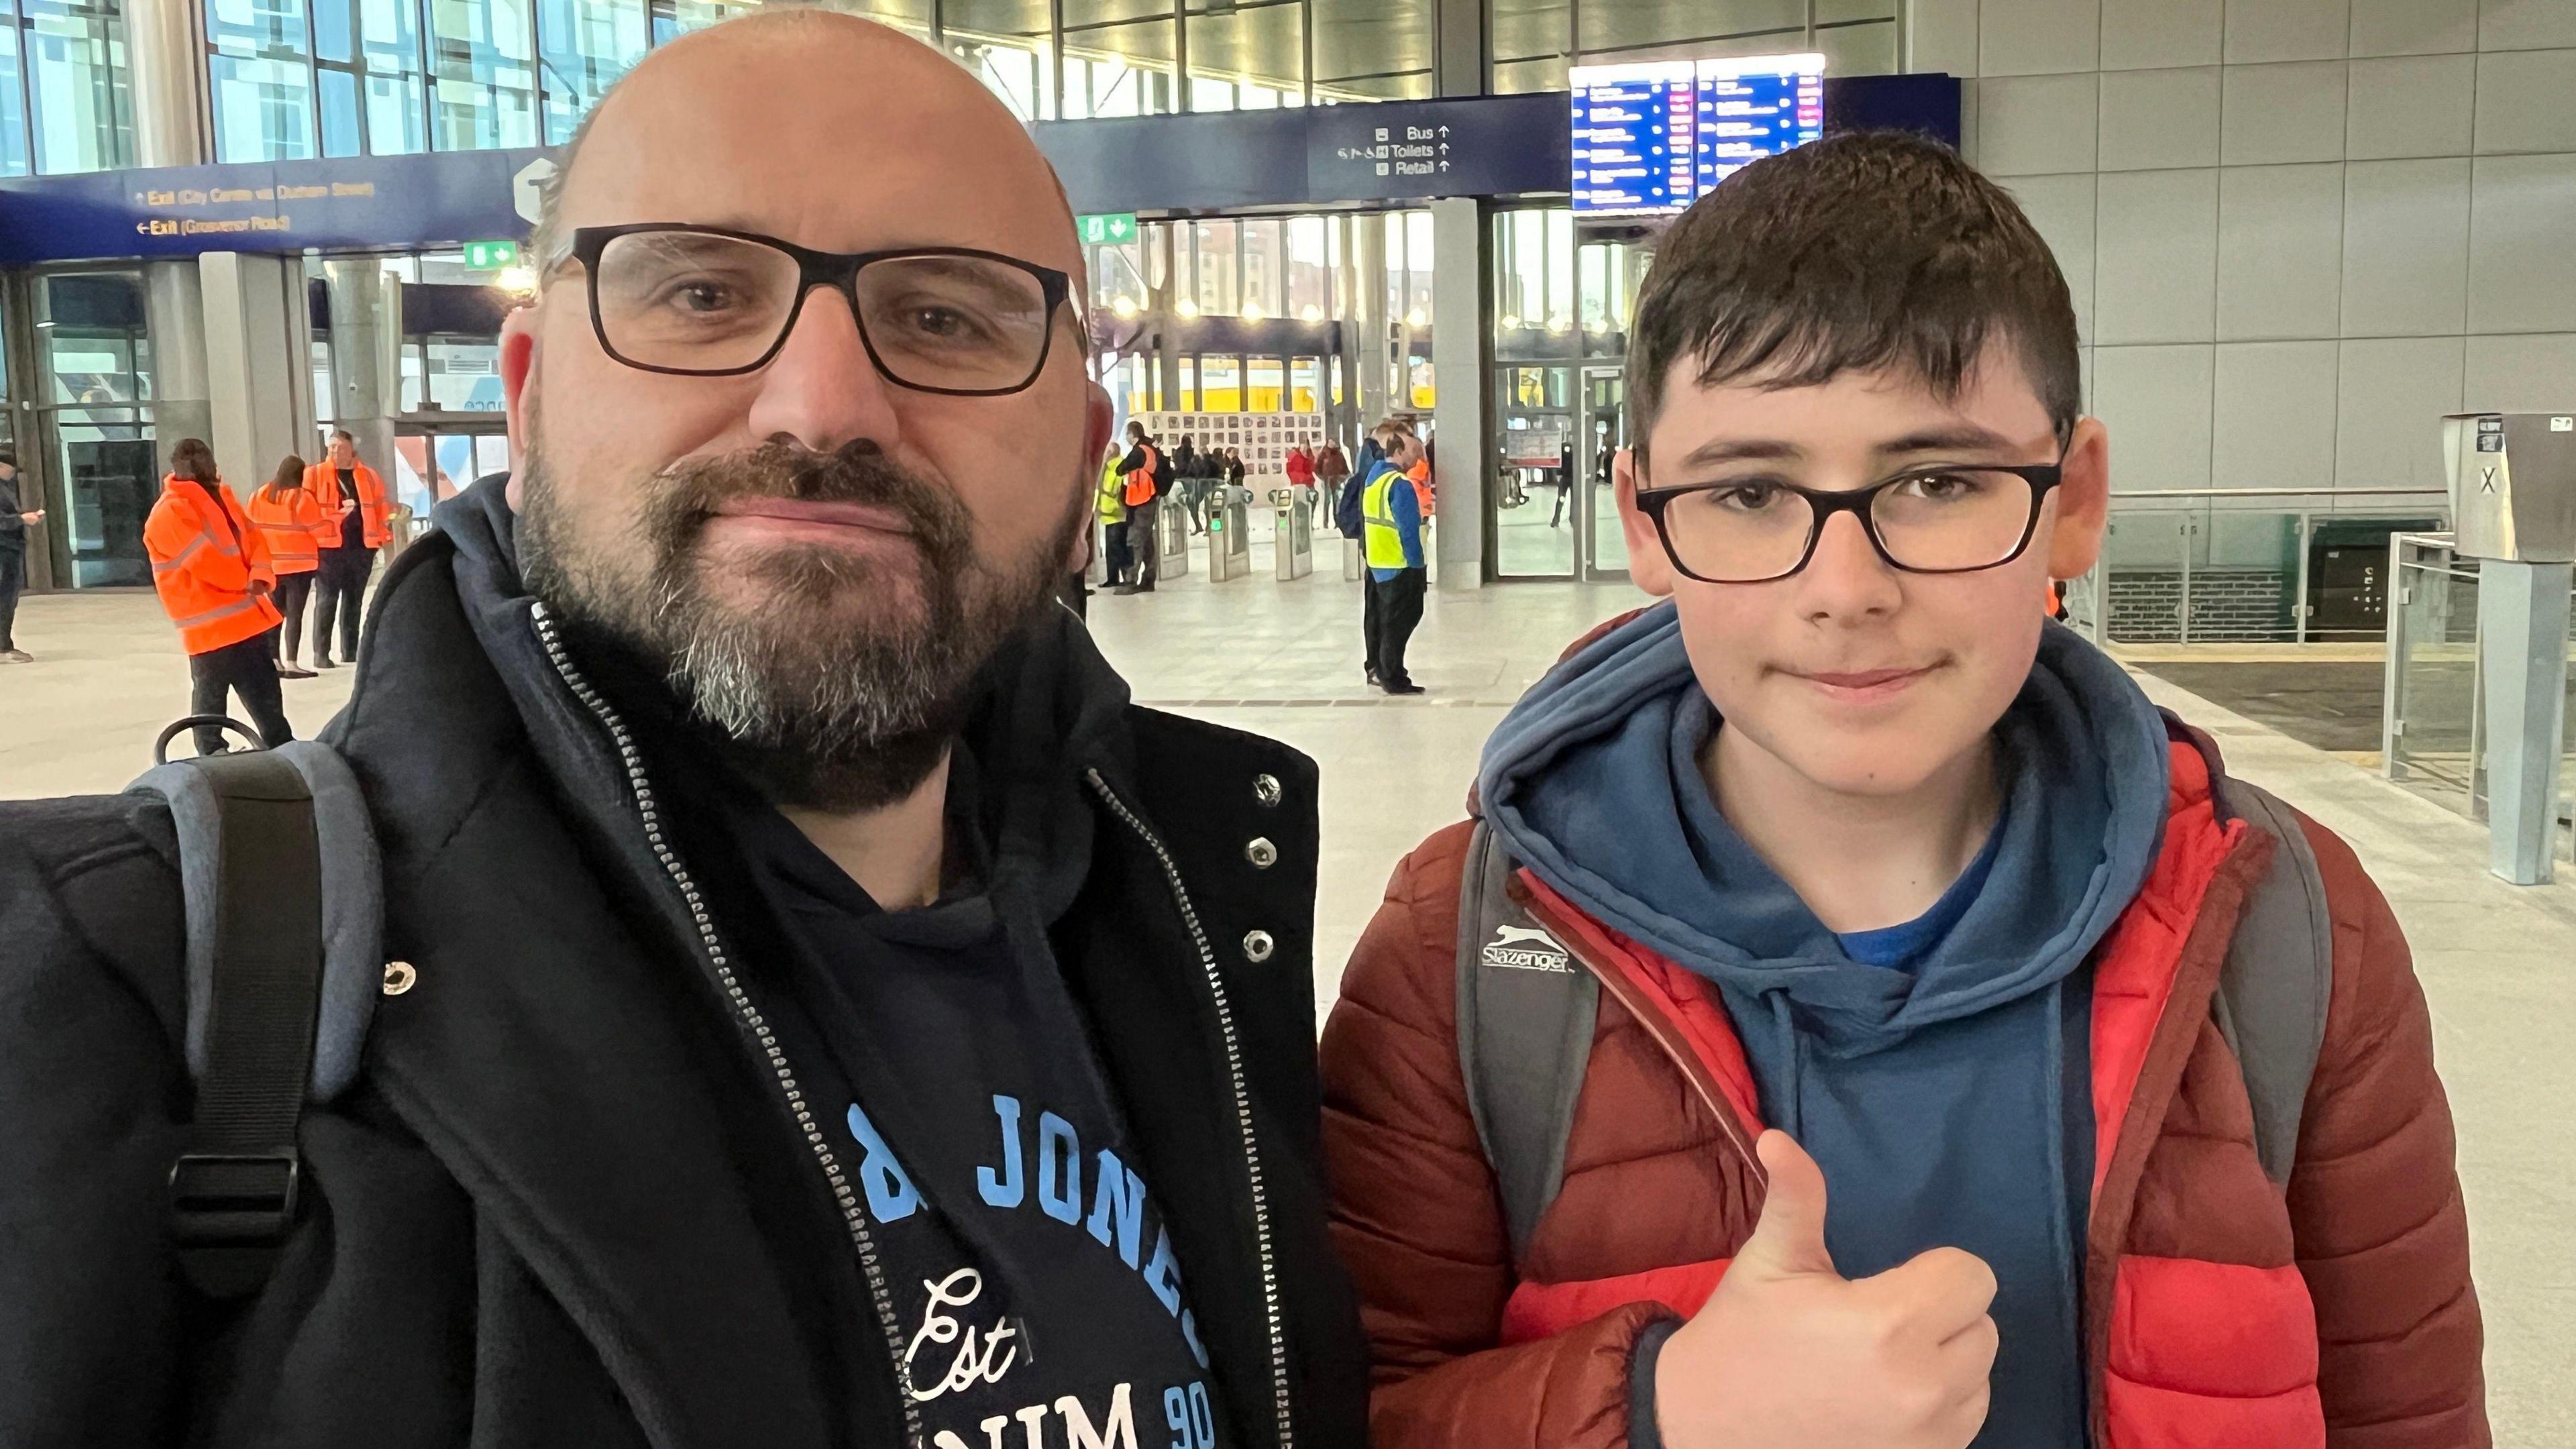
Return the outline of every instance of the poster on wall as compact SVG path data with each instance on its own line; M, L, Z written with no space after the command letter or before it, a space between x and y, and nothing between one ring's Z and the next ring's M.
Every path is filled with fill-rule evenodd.
M1321 413L1232 413L1185 411L1144 411L1133 416L1168 452L1186 435L1199 451L1233 448L1245 464L1247 481L1260 476L1284 476L1288 450L1301 444L1311 452L1327 440L1325 420Z

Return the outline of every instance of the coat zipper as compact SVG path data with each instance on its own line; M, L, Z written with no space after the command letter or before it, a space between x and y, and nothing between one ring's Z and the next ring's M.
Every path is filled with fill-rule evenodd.
M920 1411L903 1368L905 1341L869 1226L852 1185L813 1115L775 1033L736 975L694 879L664 836L654 793L632 734L611 703L592 686L562 646L550 611L541 601L533 606L532 621L550 662L569 689L606 730L617 750L649 845L681 897L698 932L705 960L743 1025L759 1043L774 1078L840 1208L891 1353L901 1399L906 1444L919 1449L926 1443Z
M1247 1166L1265 1315L1269 1338L1278 1449L1289 1449L1293 1442L1292 1400L1283 1309L1275 1262L1266 1191L1258 1150L1239 1036L1214 953L1173 857L1153 830L1119 798L1096 768L1085 770L1085 778L1113 814L1138 836L1157 859L1200 957L1221 1032L1237 1125Z

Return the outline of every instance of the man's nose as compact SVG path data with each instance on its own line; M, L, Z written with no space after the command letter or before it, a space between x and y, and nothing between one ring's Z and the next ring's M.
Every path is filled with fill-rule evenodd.
M900 423L890 384L874 365L847 297L835 290L818 287L807 296L785 342L760 374L748 421L753 437L764 439L787 435L814 452L828 453L861 438L890 450L899 441Z

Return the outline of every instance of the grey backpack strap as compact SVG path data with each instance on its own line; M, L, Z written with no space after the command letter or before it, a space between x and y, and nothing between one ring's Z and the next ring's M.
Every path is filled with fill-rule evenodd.
M1462 880L1457 943L1457 996L1459 1055L1470 1108L1485 1154L1495 1173L1514 1253L1521 1255L1561 1187L1567 1139L1590 1057L1598 1003L1598 982L1512 899L1507 889L1514 867L1500 839L1480 820L1475 827Z
M136 781L129 792L160 795L169 805L178 851L186 938L185 1058L198 1091L188 1143L169 1178L171 1227L182 1271L199 1290L215 1297L243 1297L262 1286L298 1210L301 1182L298 1125L306 1100L325 1100L349 1083L381 983L381 883L371 829L348 767L327 746L306 742L275 750L242 751L161 764Z
M2246 782L2221 776L2216 783L2221 809L2271 836L2276 846L2266 873L2249 893L2224 962L2211 1009L2240 1065L2252 1107L2256 1148L2268 1179L2286 1186L2295 1162L2304 1101L2322 1047L2332 986L2332 921L2316 855L2294 812L2275 796Z

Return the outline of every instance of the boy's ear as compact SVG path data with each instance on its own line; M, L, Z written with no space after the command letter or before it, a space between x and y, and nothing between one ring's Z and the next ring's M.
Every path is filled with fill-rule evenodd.
M1652 597L1669 597L1674 591L1676 574L1653 520L1645 515L1636 502L1639 485L1634 447L1617 450L1612 465L1615 498L1626 543L1632 581Z
M2054 520L2048 546L2049 576L2056 579L2077 579L2092 571L2099 557L2107 523L2110 475L2107 430L2098 418L2086 416L2076 422L2061 468L2061 479L2054 502Z

